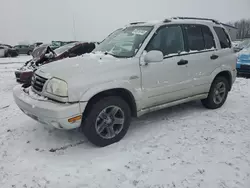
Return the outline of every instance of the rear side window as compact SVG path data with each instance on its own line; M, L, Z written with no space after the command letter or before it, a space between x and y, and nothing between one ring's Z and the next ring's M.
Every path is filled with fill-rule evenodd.
M221 48L231 48L231 42L228 35L223 28L219 27L214 27L214 29L218 37L220 42Z
M205 45L205 49L208 49L215 48L215 43L213 35L210 29L208 29L210 28L206 26L202 26L202 31L204 39Z
M205 42L203 38L202 27L203 26L195 25L189 25L185 27L187 35L188 44L189 48L189 50L194 51L198 50L196 51L204 50L205 48Z

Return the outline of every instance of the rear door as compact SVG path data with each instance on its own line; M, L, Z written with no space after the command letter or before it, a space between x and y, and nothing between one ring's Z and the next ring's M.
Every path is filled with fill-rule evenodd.
M189 60L188 73L192 81L192 95L202 94L208 92L210 87L209 87L211 80L210 76L213 71L219 66L219 60L218 62L219 56L218 52L216 49L216 45L213 33L209 27L205 25L196 24L188 25L184 25L184 28L186 37L186 41L188 48Z
M228 33L225 28L224 28L220 26L216 26L212 28L214 28L215 34L217 37L219 42L218 47L217 53L219 57L218 59L220 64L230 69L231 70L235 68L236 66L236 55L233 50L231 40Z

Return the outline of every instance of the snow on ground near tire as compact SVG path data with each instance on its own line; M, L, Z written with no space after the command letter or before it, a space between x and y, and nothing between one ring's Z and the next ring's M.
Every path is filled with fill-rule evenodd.
M24 55L23 56L19 56L11 58L0 58L0 64L5 64L20 63L24 63L30 60L31 58L32 60L32 56L28 56Z
M111 188L116 187L127 188L132 187L145 188L175 188L194 188L198 187L207 188L250 188L250 118L249 114L250 104L250 80L242 79L237 79L225 105L219 110L208 110L202 107L200 102L194 102L174 107L147 115L133 122L125 138L118 143L104 148L97 148L92 145L77 131L62 131L37 123L22 113L14 103L12 95L12 88L16 85L13 70L19 64L0 65L0 94L1 98L0 105L0 188L17 187L35 188L39 187L56 188L69 188L100 187Z

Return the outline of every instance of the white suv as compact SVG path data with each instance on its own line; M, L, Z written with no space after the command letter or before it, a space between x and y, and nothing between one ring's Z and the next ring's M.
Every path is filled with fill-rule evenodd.
M211 110L221 107L224 103L236 77L236 56L233 51L229 35L220 23L214 20L199 18L177 17L155 23L145 22L132 23L108 36L92 53L79 57L62 60L43 66L35 72L32 81L31 87L16 86L13 91L15 100L20 109L35 120L62 129L72 129L80 127L83 132L92 143L98 146L105 146L121 140L125 135L130 125L131 117L138 117L144 114L171 106L195 100L201 100L203 105Z

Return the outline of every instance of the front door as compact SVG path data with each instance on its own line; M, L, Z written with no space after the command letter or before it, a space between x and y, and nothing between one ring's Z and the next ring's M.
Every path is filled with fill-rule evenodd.
M155 63L150 63L147 65L141 65L142 79L142 89L144 96L143 108L147 108L174 101L180 99L184 98L190 95L191 90L189 89L191 85L191 80L187 71L188 67L188 55L181 56L181 52L185 51L184 40L183 34L182 27L178 25L170 25L159 28L147 46L145 50L147 52L154 50L158 50L162 52L164 56L164 61ZM143 55L140 60L143 61Z

